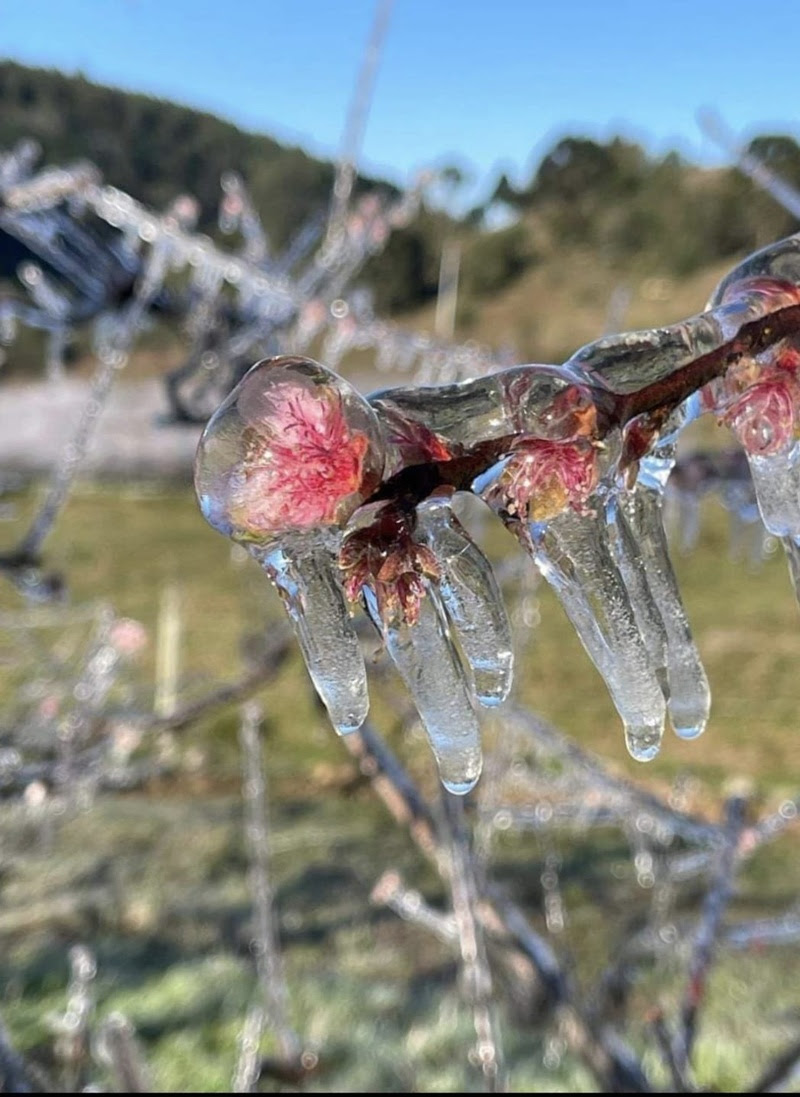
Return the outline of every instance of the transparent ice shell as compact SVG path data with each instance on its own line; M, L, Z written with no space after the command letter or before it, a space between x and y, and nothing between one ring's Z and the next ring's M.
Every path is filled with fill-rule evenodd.
M195 465L195 487L202 511L209 524L237 541L264 545L290 532L342 525L380 483L384 460L382 436L376 416L364 398L344 380L310 359L285 356L263 360L252 367L211 418L200 439Z

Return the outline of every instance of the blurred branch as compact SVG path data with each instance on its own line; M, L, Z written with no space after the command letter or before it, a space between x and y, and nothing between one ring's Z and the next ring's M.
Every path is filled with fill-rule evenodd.
M747 1091L754 1093L766 1093L778 1091L785 1083L790 1081L800 1065L800 1038L789 1044L773 1061Z
M669 1072L675 1093L691 1093L696 1091L688 1077L685 1070L676 1058L673 1038L670 1033L663 1013L659 1010L652 1020L651 1025L654 1036L663 1060Z
M716 869L705 898L688 971L687 982L680 1014L680 1026L674 1044L676 1061L684 1072L688 1067L696 1034L698 1015L704 1000L708 977L714 957L715 946L721 929L722 918L732 895L734 875L737 865L737 850L747 808L747 801L741 797L732 797L725 804L725 821Z
M491 937L515 951L541 986L549 1003L561 1021L570 1043L601 1083L613 1092L650 1092L651 1088L635 1055L609 1026L591 1024L575 1001L575 992L550 945L533 929L517 906L495 885L487 884L484 901L477 908L479 920ZM371 724L366 722L360 730L342 737L343 744L359 761L361 770L397 822L407 825L413 838L444 876L446 869L446 856L444 842L429 806L408 774Z
M27 1061L13 1046L4 1023L0 1018L0 1091L8 1093L49 1093L55 1091L49 1082L38 1069L30 1065Z
M485 947L483 928L479 923L477 908L478 900L474 861L465 829L463 815L464 801L444 790L442 796L444 823L449 840L449 882L463 968L463 983L465 996L471 1008L477 1041L476 1050L477 1061L489 1092L507 1092L508 1078L505 1070L500 1028L493 999L492 978Z
M162 717L153 715L141 725L144 731L154 733L169 731L184 731L197 721L217 709L244 702L275 677L293 651L289 631L282 628L276 628L268 643L267 650L256 665L236 680L216 688L197 700L178 708L168 716Z
M516 705L509 704L504 712L505 719L521 729L551 756L560 759L589 778L591 783L623 797L629 804L647 812L671 831L690 841L701 844L713 843L719 840L721 827L672 808L655 795L627 780L609 773L599 759L587 752L537 715L529 712Z
M98 1050L111 1069L119 1093L153 1093L152 1085L147 1078L140 1050L137 1044L135 1030L129 1019L119 1012L114 1012L107 1017L100 1027L98 1038Z
M255 930L252 946L255 955L259 986L265 1010L276 1036L282 1061L291 1068L300 1064L302 1047L301 1040L288 1022L289 998L274 908L274 901L269 862L269 833L267 795L260 739L261 711L257 703L252 701L242 706L239 733L242 761L242 794L245 812L245 836L249 862L249 880L254 912Z
M444 914L435 910L426 903L418 891L406 887L400 874L395 869L388 869L381 876L374 886L370 895L371 902L391 909L404 920L426 929L443 942L449 944L458 944L459 938L458 931L453 914Z

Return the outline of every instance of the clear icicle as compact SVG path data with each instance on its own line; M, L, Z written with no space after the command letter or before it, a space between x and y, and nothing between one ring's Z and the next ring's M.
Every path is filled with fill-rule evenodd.
M441 568L439 592L450 619L456 630L461 648L472 671L475 695L480 704L490 707L502 703L509 694L512 682L513 660L511 629L498 585L489 563L453 514L448 501L431 501L418 509L419 524Z
M667 672L667 654L668 642L666 626L652 592L644 559L629 520L627 509L614 496L608 506L609 535L614 557L630 596L635 615L649 659L661 685L665 699L669 700L669 686Z
M474 787L480 775L482 764L479 724L470 699L470 692L464 669L452 644L443 607L436 589L428 584L425 597L421 600L419 618L413 626L400 619L388 623L381 620L373 592L365 586L364 597L368 612L382 634L389 654L411 692L429 738L437 763L442 784L451 793L464 795Z
M663 524L661 492L639 480L633 491L620 494L618 505L629 526L639 555L644 564L646 579L666 630L667 649L668 709L673 730L682 738L693 739L704 731L710 711L710 692L707 678L696 647L671 563Z
M330 532L322 532L286 540L283 546L258 553L258 558L266 568L281 595L290 616L306 663L317 692L327 708L334 727L340 735L357 730L366 718L369 704L364 660L340 583L337 561Z
M651 760L657 754L663 733L665 702L660 684L647 652L628 590L612 555L605 518L580 515L568 509L545 526L532 528L537 565L558 595L585 648L605 680L624 725L626 744L632 756L641 761ZM601 512L603 501L595 500Z
M769 532L779 537L800 538L800 442L795 442L783 452L767 456L748 454L748 460L763 522Z

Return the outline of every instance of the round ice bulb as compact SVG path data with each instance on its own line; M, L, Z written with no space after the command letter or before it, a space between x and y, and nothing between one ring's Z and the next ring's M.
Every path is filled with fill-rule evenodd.
M343 379L312 360L284 355L254 364L208 422L199 443L195 464L195 487L203 514L212 527L237 540L264 545L286 533L342 525L379 485L385 459L381 433L376 415L364 398Z

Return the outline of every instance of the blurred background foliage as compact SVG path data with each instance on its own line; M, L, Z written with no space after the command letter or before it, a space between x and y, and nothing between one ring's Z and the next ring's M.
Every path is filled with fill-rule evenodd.
M462 249L460 334L487 337L497 333L480 330L481 304L524 276L540 270L546 281L556 280L569 253L589 254L608 280L632 279L645 274L684 279L755 249L799 228L795 219L733 167L700 168L673 152L655 158L633 141L615 137L604 143L573 135L560 139L521 185L502 175L487 202L457 219L440 208L426 208L410 227L394 235L385 251L370 262L363 278L374 292L376 312L397 314L425 306L435 298L443 240L458 239ZM194 195L201 205L200 228L214 234L221 173L233 168L245 178L274 247L280 250L307 219L328 205L334 166L266 136L247 133L215 116L169 102L93 84L87 78L0 62L0 148L29 135L42 143L44 162L59 163L85 157L97 163L106 180L152 206L163 207L181 191ZM763 135L747 147L788 182L800 187L800 145L789 136ZM530 346L518 323L511 335L522 352L569 353L576 343L562 339L563 346ZM465 180L458 165L444 165L442 182L452 198ZM390 183L365 176L357 182L361 190L397 191Z

